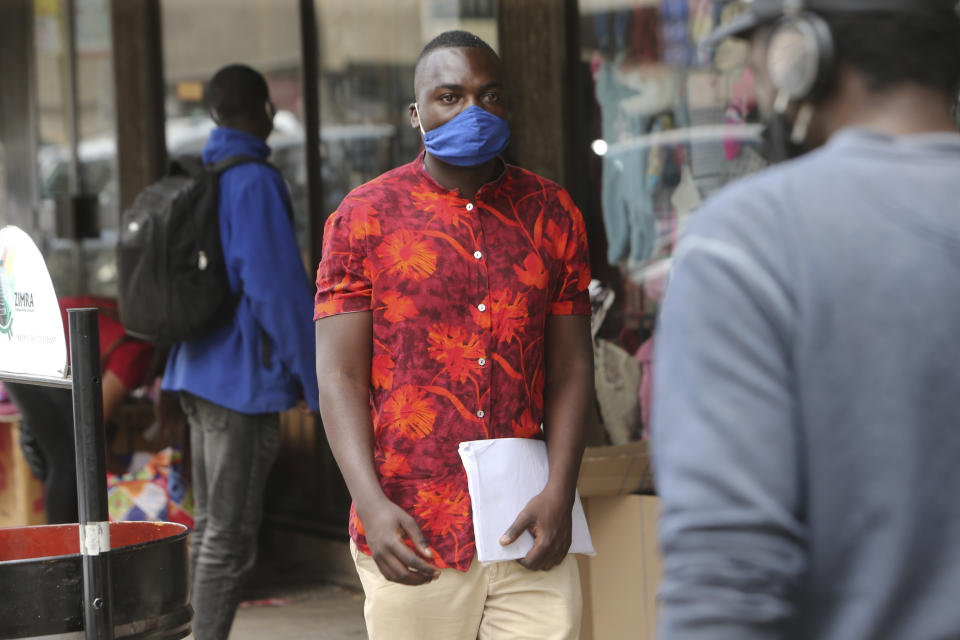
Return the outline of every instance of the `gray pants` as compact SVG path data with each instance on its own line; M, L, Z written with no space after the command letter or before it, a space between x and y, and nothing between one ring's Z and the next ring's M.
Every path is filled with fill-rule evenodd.
M275 414L250 415L237 413L190 394L181 392L180 401L190 426L195 519L190 551L192 604L195 611L193 629L195 640L226 640L239 602L242 576L254 565L258 530L262 518L263 495L267 474L276 456L279 442L279 416Z

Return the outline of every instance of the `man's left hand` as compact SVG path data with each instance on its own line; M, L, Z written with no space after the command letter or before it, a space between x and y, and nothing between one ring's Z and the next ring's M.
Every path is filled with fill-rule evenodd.
M523 566L532 570L550 570L564 560L571 545L573 495L568 496L558 491L551 491L549 487L530 501L500 539L500 544L505 546L514 542L525 530L529 530L535 539L534 545L525 557L518 562Z

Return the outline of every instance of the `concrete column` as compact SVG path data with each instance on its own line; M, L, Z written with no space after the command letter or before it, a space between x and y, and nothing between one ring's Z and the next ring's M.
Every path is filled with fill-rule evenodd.
M558 182L570 190L576 201L583 170L579 140L582 127L578 127L579 79L577 62L578 50L578 12L576 0L499 0L497 8L500 53L505 65L505 80L508 93L512 136L510 151L513 160L521 166Z
M3 63L3 89L0 93L0 192L0 225L13 224L31 233L37 232L34 208L38 200L36 152L36 129L34 117L35 87L33 39L33 4L31 0L3 0L0 4L0 59Z
M166 158L162 35L159 0L111 0L111 14L116 104L118 175L121 210L129 206L139 191L162 176L165 170Z

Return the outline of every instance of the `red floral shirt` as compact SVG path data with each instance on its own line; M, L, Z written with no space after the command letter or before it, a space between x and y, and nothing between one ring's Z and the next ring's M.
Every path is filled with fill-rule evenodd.
M548 315L588 315L590 310L587 288L590 279L584 222L568 193L554 183L509 164L497 180L483 186L471 201L436 184L419 159L385 174L351 192L326 223L322 260L317 277L315 319L348 312L373 311L373 354L371 376L371 404L375 434L375 461L385 495L415 517L434 551L437 566L468 570L475 548L467 481L457 449L461 441L506 437L539 438L543 410L545 322ZM361 551L369 553L362 524L351 508L350 533Z

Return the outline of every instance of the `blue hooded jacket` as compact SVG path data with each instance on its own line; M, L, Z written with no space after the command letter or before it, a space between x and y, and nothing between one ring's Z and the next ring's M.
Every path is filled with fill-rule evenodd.
M249 163L228 169L220 178L219 209L220 234L232 292L241 294L233 321L202 339L173 345L161 385L168 391L186 391L228 409L244 414L269 413L290 409L302 396L313 410L318 410L311 290L296 241L291 218L291 205L286 186L278 172L265 164ZM238 154L267 158L271 151L262 139L234 129L219 127L212 132L203 152L203 161L210 164Z

